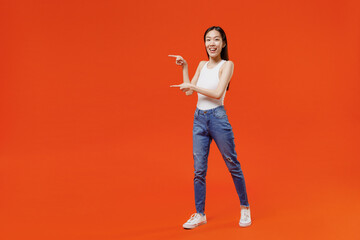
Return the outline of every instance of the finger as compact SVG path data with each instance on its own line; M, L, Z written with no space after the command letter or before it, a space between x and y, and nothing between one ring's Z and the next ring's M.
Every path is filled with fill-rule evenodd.
M176 58L180 56L178 55L167 55L170 57L175 57Z
M172 85L169 87L180 87L180 85Z

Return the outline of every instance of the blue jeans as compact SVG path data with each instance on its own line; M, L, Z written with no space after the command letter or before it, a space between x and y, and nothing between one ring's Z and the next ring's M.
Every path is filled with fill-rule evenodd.
M195 201L196 209L197 213L204 214L205 208L206 182L206 177L208 162L208 157L211 141L214 140L231 174L240 202L241 206L249 206L244 177L239 161L237 159L237 155L235 150L234 135L225 110L224 106L220 106L215 108L207 110L201 110L196 108L194 115L193 132L193 153L195 174L194 179Z

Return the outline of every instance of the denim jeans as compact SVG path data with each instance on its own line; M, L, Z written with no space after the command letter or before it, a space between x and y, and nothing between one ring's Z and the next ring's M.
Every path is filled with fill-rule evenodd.
M193 153L195 174L194 179L195 201L196 209L197 213L204 214L205 208L206 184L206 177L208 162L208 157L211 141L214 140L221 154L232 177L240 202L241 206L249 206L244 177L239 161L237 159L237 155L235 150L234 135L225 110L224 106L220 106L215 108L207 110L201 110L196 108L194 115L193 132Z

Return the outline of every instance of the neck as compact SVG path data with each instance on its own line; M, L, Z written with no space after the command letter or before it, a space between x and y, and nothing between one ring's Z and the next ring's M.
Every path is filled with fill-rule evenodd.
M212 57L209 58L209 63L212 64L216 64L220 62L222 60L220 55L218 55L218 56L214 58Z

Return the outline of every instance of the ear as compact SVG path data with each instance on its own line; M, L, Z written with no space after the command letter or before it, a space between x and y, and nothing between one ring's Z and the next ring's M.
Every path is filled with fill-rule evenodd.
M224 45L222 48L225 48L226 44L225 42Z

